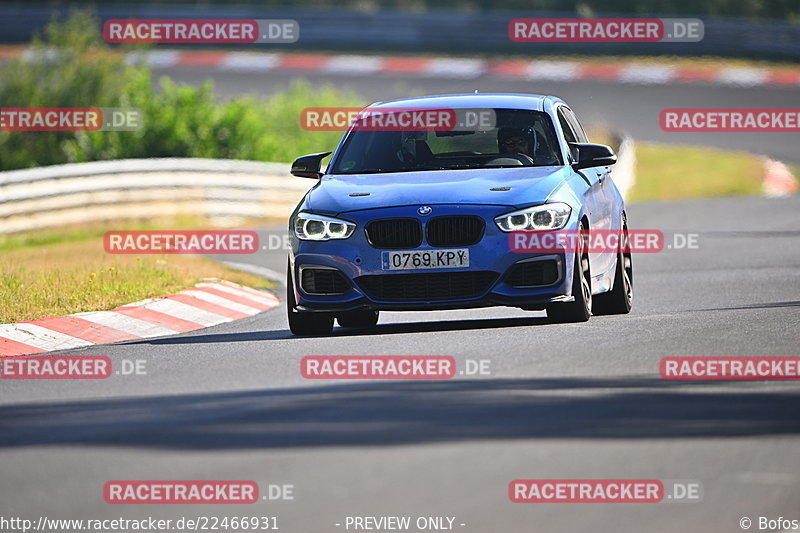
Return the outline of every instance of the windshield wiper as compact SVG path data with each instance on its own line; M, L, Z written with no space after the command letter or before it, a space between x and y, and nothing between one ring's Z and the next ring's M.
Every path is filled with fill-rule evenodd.
M429 167L417 168L416 170L424 171L431 170L447 170L464 169L479 168L479 167L468 165L451 165L447 166L443 166Z
M338 172L334 174L347 175L367 174L380 173L389 173L412 172L418 169L403 168L405 169L394 169L392 170L376 168L369 168L367 169L362 169L357 171L345 172Z

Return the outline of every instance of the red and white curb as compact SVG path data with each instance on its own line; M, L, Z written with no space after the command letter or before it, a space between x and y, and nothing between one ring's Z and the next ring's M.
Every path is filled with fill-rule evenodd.
M97 311L9 324L0 324L0 356L18 356L86 346L178 334L252 316L277 306L281 300L271 294L222 280L207 280L179 293L128 304L109 311Z
M474 58L388 56L278 53L255 51L153 50L146 52L128 52L126 58L129 63L144 62L154 68L192 67L209 68L230 72L307 71L319 73L350 75L394 74L407 76L461 79L473 79L485 76L536 81L603 81L633 84L658 85L677 83L705 83L743 87L766 86L800 86L800 68L778 68L739 66L712 66L612 62L533 60L489 60ZM0 47L0 58L32 54L29 50L16 47Z
M224 52L157 50L142 56L137 52L129 53L127 60L133 64L143 58L149 66L160 68L183 67L206 67L224 71L261 72L274 70L307 71L332 74L399 74L422 77L472 79L486 76L537 81L607 81L635 84L705 83L747 87L769 85L800 86L800 69L779 69L748 67L706 67L671 65L647 65L631 63L605 63L569 61L488 60L468 58L445 58L395 57L355 55L289 54L258 52Z

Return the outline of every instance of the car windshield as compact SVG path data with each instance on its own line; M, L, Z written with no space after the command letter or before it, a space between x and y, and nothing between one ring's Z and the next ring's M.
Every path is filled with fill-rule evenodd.
M328 174L350 174L486 168L500 168L561 165L562 161L554 128L551 119L546 113L527 110L493 109L494 119L491 126L476 130L455 129L444 131L378 131L362 129L352 129L344 141L343 148L328 170Z

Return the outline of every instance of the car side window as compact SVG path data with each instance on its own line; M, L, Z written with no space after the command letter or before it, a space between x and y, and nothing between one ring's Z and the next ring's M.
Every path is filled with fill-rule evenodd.
M560 109L564 114L564 116L572 128L575 135L578 140L577 142L589 142L588 137L585 132L585 131L572 110L566 107L561 107Z
M558 107L557 112L558 119L564 134L565 140L569 143L580 142L572 126L567 119L564 113L565 107ZM577 147L570 147L571 156L573 161L577 161L579 156Z
M564 133L565 140L568 142L579 142L571 125L570 125L563 112L564 107L559 107L557 113L559 122L562 129Z

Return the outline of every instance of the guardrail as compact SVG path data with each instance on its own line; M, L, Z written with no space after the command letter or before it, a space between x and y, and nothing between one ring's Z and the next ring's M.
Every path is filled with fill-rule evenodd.
M79 223L125 219L145 219L186 214L228 219L232 224L240 217L287 217L304 193L316 182L290 177L288 164L225 160L164 158L124 160L69 164L29 169L0 172L0 234L5 234Z
M60 165L29 169L0 172L0 235L73 224L126 219L147 219L185 214L200 215L232 224L246 217L264 218L268 217L287 218L306 191L317 181L291 177L289 173L290 164L208 159L159 158L108 161ZM632 140L624 136L619 142L618 162L614 169L613 178L624 197L634 182L634 152Z
M107 4L97 2L97 13L101 20L134 18L143 19L213 18L234 19L295 19L300 24L300 39L294 44L252 44L248 49L267 48L275 50L400 50L418 52L426 51L463 53L526 54L537 56L544 54L650 54L661 55L678 54L763 57L794 59L800 58L800 24L782 20L756 20L699 16L706 24L703 41L690 43L663 42L652 43L515 43L508 38L507 25L512 18L568 18L576 16L574 12L562 12L526 10L486 11L467 11L436 9L425 12L413 12L385 9L367 12L343 8L324 8L316 9L288 6L250 5L233 5ZM0 4L0 34L5 42L28 42L34 31L43 29L54 11L67 14L69 8L23 2L17 2L9 5ZM604 18L642 16L601 10L595 16ZM685 17L694 15L672 15L663 12L659 17Z

